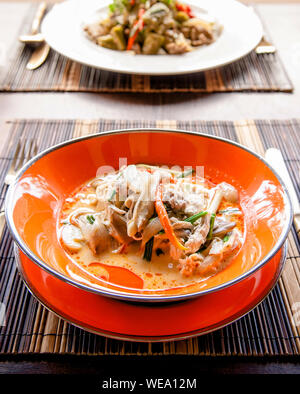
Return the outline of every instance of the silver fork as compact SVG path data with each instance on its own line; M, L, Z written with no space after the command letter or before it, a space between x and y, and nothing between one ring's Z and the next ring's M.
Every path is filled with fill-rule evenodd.
M268 54L275 53L276 51L276 49L274 45L270 43L266 37L267 36L263 36L260 42L256 47L255 50L257 54Z
M13 159L5 178L4 182L6 185L10 185L16 177L17 172L21 169L24 164L37 154L37 147L35 141L32 139L28 140L24 140L26 141L22 143L19 139L16 149L14 153ZM3 232L5 224L5 214L4 210L0 210L0 239L1 239Z
M259 43L255 48L255 52L258 54L269 54L274 53L276 52L276 48L270 41L265 31L263 31L263 35L260 42ZM252 5L248 5L249 9L251 9L253 13L257 14L259 18L260 18L255 9ZM264 28L263 26L263 30L265 30Z
M15 178L17 173L26 162L30 160L30 158L36 155L37 151L37 147L35 141L32 139L28 139L30 140L25 140L25 143L23 143L19 140L17 145L11 165L6 175L5 180L4 179L5 184L9 185L13 182Z

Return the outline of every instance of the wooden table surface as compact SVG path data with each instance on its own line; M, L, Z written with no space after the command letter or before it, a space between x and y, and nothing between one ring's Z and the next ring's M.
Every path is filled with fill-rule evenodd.
M277 119L300 118L300 2L296 0L290 3L266 3L258 5L259 11L276 46L295 89L294 93L225 93L203 94L106 94L80 93L0 93L0 143L7 129L5 120L12 118L101 118L133 119L216 120L265 119ZM22 357L0 357L0 374L22 373L61 373L65 374L76 373L107 374L113 363L118 368L138 368L140 361L133 358L125 362L118 360L112 361L96 358L92 360L78 357L69 358ZM212 372L222 375L227 374L256 373L260 374L287 373L295 374L300 373L300 358L283 359L274 357L267 360L257 359L229 359L225 358L210 360L199 359L181 360L182 372L187 373L188 367L193 374ZM9 53L9 49L16 34L16 30L20 22L20 16L29 4L25 2L0 2L0 73ZM153 361L144 358L143 365L144 371L156 371L160 368L165 371L175 370L176 360L164 360L156 357Z

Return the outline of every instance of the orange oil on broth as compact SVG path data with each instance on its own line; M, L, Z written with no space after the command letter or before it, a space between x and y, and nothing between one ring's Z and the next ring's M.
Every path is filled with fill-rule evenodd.
M110 251L101 253L95 256L86 244L80 251L73 254L72 257L91 274L107 282L113 283L122 286L132 288L141 288L150 290L165 289L190 285L198 282L202 278L196 275L189 277L183 277L180 273L177 267L178 263L166 255L162 254L158 256L153 252L151 263L142 258L139 244L136 243L129 246L126 253L114 253ZM118 273L116 268L121 269Z

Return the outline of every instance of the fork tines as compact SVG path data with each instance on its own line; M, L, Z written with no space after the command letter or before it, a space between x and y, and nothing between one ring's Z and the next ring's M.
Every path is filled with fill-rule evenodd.
M7 173L4 181L7 185L11 184L15 177L17 172L21 169L24 164L37 154L37 146L35 140L31 138L32 139L19 140L15 150L11 165Z

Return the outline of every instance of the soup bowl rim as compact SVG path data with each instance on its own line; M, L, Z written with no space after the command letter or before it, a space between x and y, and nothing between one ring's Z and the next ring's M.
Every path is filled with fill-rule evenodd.
M284 243L290 230L293 218L293 213L291 199L288 191L282 179L275 169L274 170L263 157L249 148L229 139L209 134L178 129L169 129L150 127L152 128L139 128L117 129L95 133L67 140L49 147L38 154L30 160L18 171L14 180L8 189L5 200L5 212L6 222L10 232L16 244L26 256L41 268L63 281L81 289L104 296L110 297L127 301L142 302L166 302L177 301L197 297L214 292L219 291L227 287L239 282L253 274L263 266L277 253ZM169 133L184 134L216 140L232 145L247 152L255 157L268 167L275 176L283 189L285 197L285 207L286 219L282 230L280 236L275 244L267 254L252 267L237 277L213 287L206 289L183 294L168 295L158 294L141 294L115 291L109 288L103 287L99 288L90 286L75 280L53 268L33 253L22 238L17 229L14 222L13 215L14 201L13 197L16 186L24 173L36 162L52 152L69 145L75 144L81 141L113 135L128 134L130 133Z

